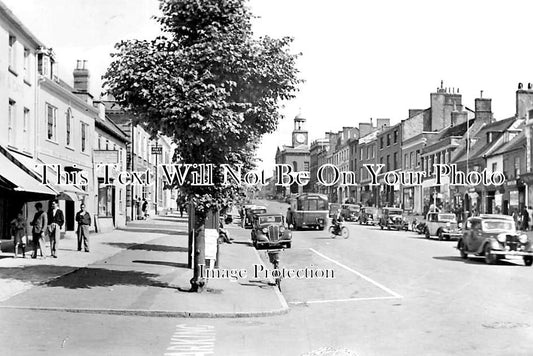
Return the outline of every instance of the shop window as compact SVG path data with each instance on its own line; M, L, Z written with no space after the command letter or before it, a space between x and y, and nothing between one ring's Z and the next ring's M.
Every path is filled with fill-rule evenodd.
M520 174L520 157L515 157L514 162L514 178L517 179Z
M100 183L98 191L98 217L112 217L113 211L112 212L113 200L113 191L114 187L111 185L103 185L103 179L99 179L99 183Z

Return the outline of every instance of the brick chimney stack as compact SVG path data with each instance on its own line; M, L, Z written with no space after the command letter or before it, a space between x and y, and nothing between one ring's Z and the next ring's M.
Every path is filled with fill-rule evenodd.
M516 92L516 118L519 119L528 117L529 110L533 109L533 87L531 83L528 83L528 88L524 90L522 82L518 84L518 89Z
M89 77L90 79L89 71L86 64L88 62L85 60L77 60L77 65L73 72L74 82L74 88L77 93L89 93Z
M480 98L476 98L475 101L475 119L478 120L482 120L486 122L487 123L491 123L493 120L493 115L491 107L491 103L492 99L488 98L484 98L482 97L483 93L483 91L481 91L480 96Z
M74 82L74 89L73 93L81 99L90 105L93 105L93 97L89 91L89 77L90 79L89 71L87 67L87 60L77 60L77 65L73 72Z

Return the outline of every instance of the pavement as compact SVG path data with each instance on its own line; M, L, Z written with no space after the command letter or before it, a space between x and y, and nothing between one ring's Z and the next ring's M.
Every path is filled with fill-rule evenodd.
M227 226L231 237L235 239L234 244L220 244L219 270L247 269L248 277L240 279L224 278L210 279L203 293L189 293L192 270L187 268L187 219L172 215L168 215L129 223L126 229L90 235L90 253L76 251L77 241L73 238L61 240L57 260L49 257L44 259L14 258L12 252L0 254L0 309L15 309L61 311L79 313L176 317L220 317L224 318L269 316L287 313L289 309L284 297L268 278L255 278L252 272L255 265L263 264L258 252L249 243L249 230L244 230L234 224Z

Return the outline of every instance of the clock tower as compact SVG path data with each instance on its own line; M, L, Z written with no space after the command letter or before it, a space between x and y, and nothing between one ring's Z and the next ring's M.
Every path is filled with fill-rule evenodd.
M303 145L308 145L308 133L306 129L305 130L305 125L306 119L301 116L301 114L298 114L294 119L294 129L292 133L292 146L295 147Z

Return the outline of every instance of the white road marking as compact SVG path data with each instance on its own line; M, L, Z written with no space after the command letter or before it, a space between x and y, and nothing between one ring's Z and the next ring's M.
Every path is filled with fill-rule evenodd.
M349 271L367 281L371 283L390 294L394 297L397 298L403 298L401 295L395 292L379 283L364 275L345 265L319 252L312 248L308 248L316 254L341 267Z
M215 334L215 330L214 326L208 325L193 325L179 324L171 338L170 345L164 354L166 356L195 356L212 355L214 354Z
M394 296L386 296L384 297L374 297L352 298L342 299L320 300L314 300L302 302L290 302L288 303L292 305L307 304L318 304L323 303L344 302L362 301L377 300L398 299L398 297Z

